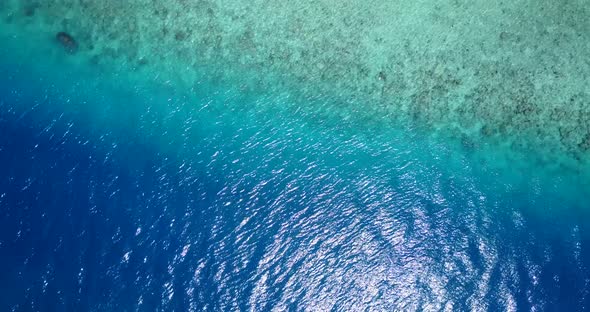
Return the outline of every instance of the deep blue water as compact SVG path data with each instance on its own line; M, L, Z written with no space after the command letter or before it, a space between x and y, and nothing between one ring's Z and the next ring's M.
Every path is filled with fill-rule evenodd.
M0 164L0 311L41 311L272 310L505 310L585 310L589 302L590 263L587 192L565 176L546 176L539 167L510 177L470 157L468 152L450 143L427 140L409 130L363 132L362 128L313 125L295 117L233 110L236 106L220 105L207 113L204 104L231 101L273 101L257 94L227 99L218 94L196 94L203 101L191 102L174 90L155 90L151 85L129 85L116 92L95 82L113 77L96 71L89 77L65 65L38 65L34 68L5 50L0 63Z

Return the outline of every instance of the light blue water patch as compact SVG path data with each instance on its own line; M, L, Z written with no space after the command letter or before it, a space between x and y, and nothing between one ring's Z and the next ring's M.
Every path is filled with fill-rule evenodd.
M483 141L525 153L529 162L535 155L550 166L588 166L588 151L590 147L589 64L590 21L587 0L577 0L566 3L523 0L509 2L469 1L418 2L406 0L372 3L350 0L344 2L303 0L286 3L268 3L264 1L160 1L135 0L124 3L102 2L30 1L4 1L0 8L1 21L32 42L44 42L59 32L69 32L77 44L77 62L106 66L118 64L108 69L127 76L130 70L143 71L151 79L157 78L162 82L174 81L174 85L182 89L224 84L226 89L264 93L289 92L299 103L286 107L309 113L316 120L339 122L361 119L366 129L369 120L387 119L400 123L417 123L435 132L464 138L469 142ZM308 101L319 95L328 95L329 101ZM272 101L264 101L260 108L273 110ZM49 51L45 57L53 58L57 53ZM118 65L125 65L126 71L119 70Z
M1 160L0 208L4 213L1 218L0 253L11 255L2 261L6 271L0 280L14 290L0 296L2 307L20 309L50 307L57 309L92 310L134 309L141 310L284 310L288 309L349 310L416 310L465 309L518 310L586 307L589 273L587 190L579 174L569 171L558 174L536 163L518 162L518 170L511 170L502 150L461 142L404 125L331 119L314 120L307 109L297 110L286 86L258 93L240 91L240 81L221 84L206 81L198 89L181 89L173 82L130 77L124 65L109 73L64 54L51 38L32 47L29 38L4 37L0 48L2 79L0 154ZM322 107L334 107L331 95L307 99ZM45 53L56 53L57 58L44 58ZM480 158L482 149L490 154Z

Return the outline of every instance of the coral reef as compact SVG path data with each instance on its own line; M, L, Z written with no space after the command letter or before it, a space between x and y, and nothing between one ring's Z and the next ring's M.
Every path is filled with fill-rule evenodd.
M76 52L78 48L78 44L77 43L71 35L65 32L58 32L56 36L56 38L59 42L65 49L67 52L72 53L72 54Z
M364 2L360 1L302 0L288 3L261 1L178 0L174 1L146 0L116 1L62 0L40 1L30 0L3 5L2 16L13 16L12 12L25 12L26 19L37 19L51 31L75 31L81 52L97 63L120 60L138 67L150 66L192 85L204 79L241 81L244 89L272 89L279 79L305 99L328 93L339 98L335 107L308 109L329 111L344 118L393 119L415 123L478 140L486 140L562 153L581 160L588 157L590 130L590 21L590 7L587 0L576 0L565 3L525 0L497 3L482 0L433 2L397 1Z

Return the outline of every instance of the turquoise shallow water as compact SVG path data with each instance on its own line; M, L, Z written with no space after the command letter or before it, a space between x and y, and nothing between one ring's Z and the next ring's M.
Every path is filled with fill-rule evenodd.
M564 166L544 162L540 156L500 144L455 136L413 123L350 113L340 96L327 93L301 97L296 87L278 78L269 88L250 88L250 76L203 80L191 87L148 66L134 72L126 61L91 65L80 55L68 55L54 40L53 32L30 33L12 24L3 26L0 67L2 74L0 165L1 249L3 270L0 280L7 290L0 295L0 304L8 310L318 310L546 310L553 309L584 310L588 304L588 188L584 164ZM211 68L201 68L204 78Z

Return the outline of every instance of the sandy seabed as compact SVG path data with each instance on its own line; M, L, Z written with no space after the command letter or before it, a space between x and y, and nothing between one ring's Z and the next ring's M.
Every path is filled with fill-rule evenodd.
M78 57L98 65L121 62L139 71L157 72L159 76L176 79L191 87L206 81L240 81L240 90L289 89L295 97L306 99L328 94L338 99L333 106L313 107L317 101L292 101L300 105L297 109L348 120L384 120L417 124L455 136L472 145L487 142L516 149L538 151L551 161L555 159L586 163L590 152L590 21L590 1L581 0L558 3L554 1L515 1L499 3L484 1L447 1L436 3L429 1L296 1L287 3L255 0L251 1L179 0L175 1L137 0L123 2L71 0L44 1L29 0L0 2L0 11L3 22L52 37L59 31L66 31L79 42ZM285 85L277 87L277 80Z

